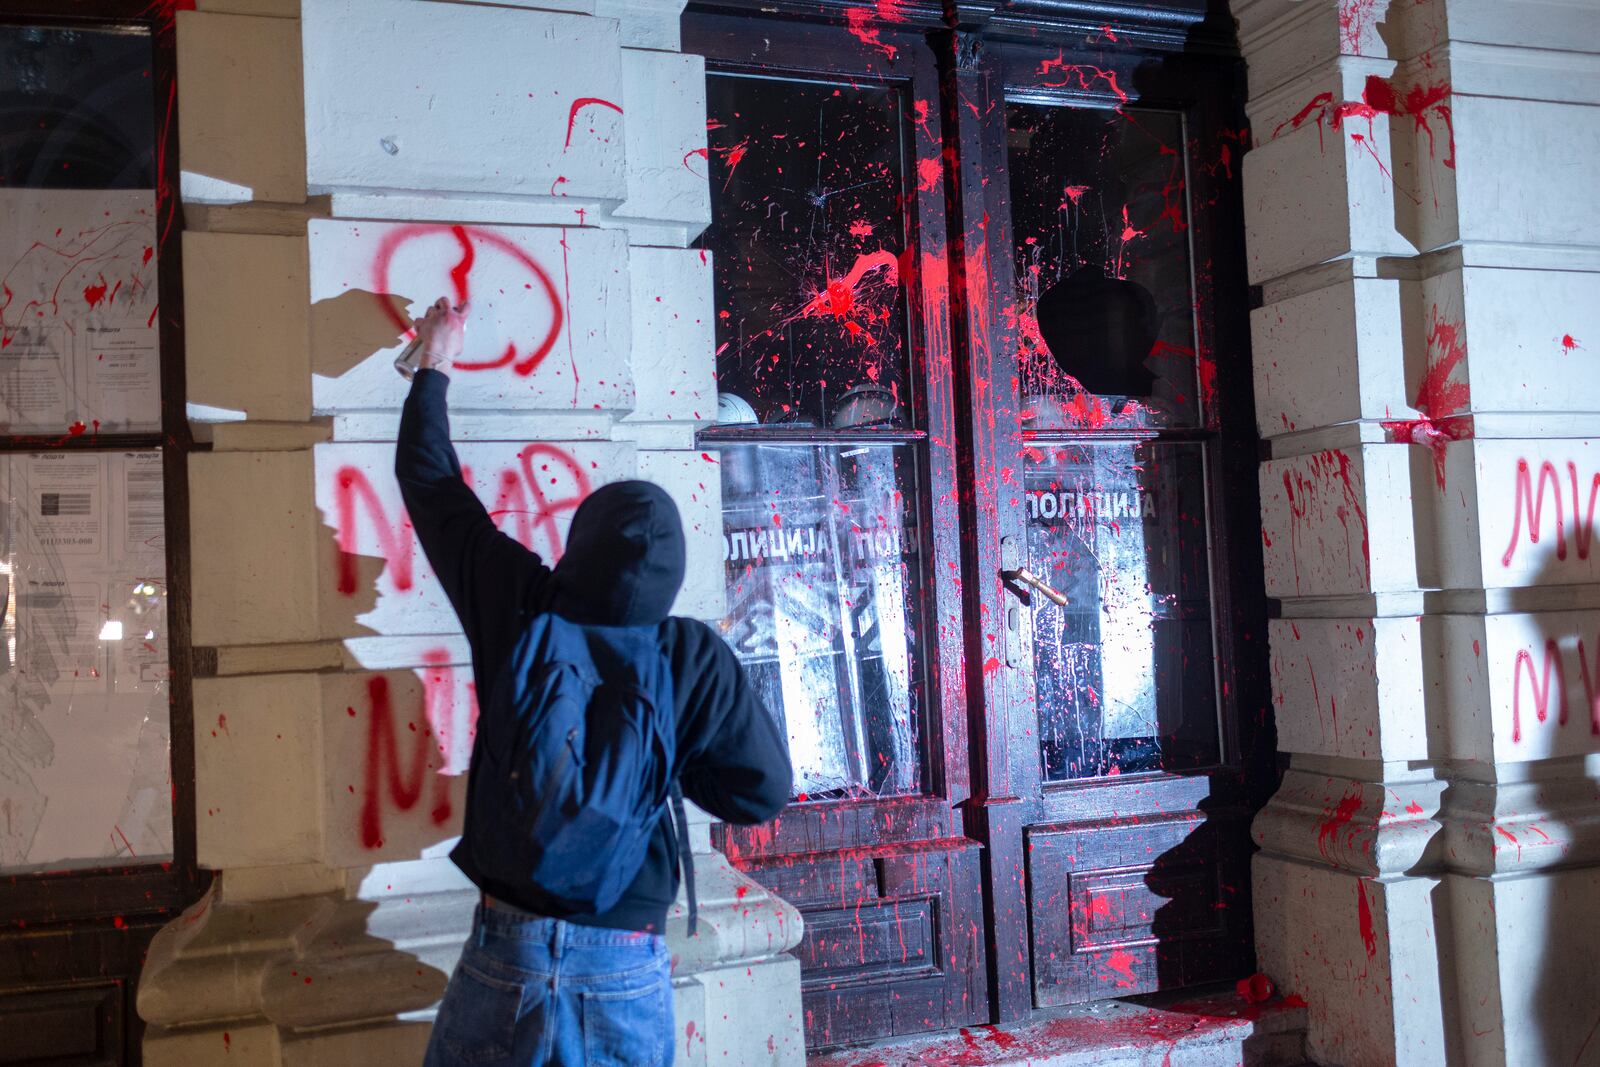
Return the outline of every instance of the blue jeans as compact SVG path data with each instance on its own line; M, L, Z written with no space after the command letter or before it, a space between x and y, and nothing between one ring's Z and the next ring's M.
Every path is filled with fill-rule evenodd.
M473 930L448 985L431 1037L423 1067L484 1067L671 1067L676 1043L673 1025L669 954L661 935L576 925L494 904L477 908Z

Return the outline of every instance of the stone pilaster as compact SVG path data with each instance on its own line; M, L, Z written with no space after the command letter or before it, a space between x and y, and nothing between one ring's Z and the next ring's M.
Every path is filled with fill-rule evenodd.
M709 188L684 161L705 148L703 61L678 53L678 2L485 4L405 0L205 0L178 16L189 419L208 450L191 457L198 859L219 874L208 896L157 936L138 993L150 1064L419 1063L432 1015L469 926L476 895L445 858L458 830L476 705L465 644L407 524L390 471L403 383L388 364L412 311L441 293L471 301L467 362L452 380L452 427L475 487L509 532L548 557L558 553L571 512L586 491L613 478L649 477L674 491L689 530L689 578L675 610L710 619L723 612L719 467L693 440L716 409L710 264L687 246L709 219ZM701 878L701 933L688 939L679 907L669 921L681 1063L801 1064L798 912L728 866L699 820L692 834Z
M1249 0L1235 5L1250 73L1253 147L1244 169L1251 279L1263 296L1252 317L1259 428L1272 447L1261 474L1268 591L1282 606L1270 630L1279 737L1293 768L1255 826L1258 948L1264 969L1309 1003L1311 1053L1325 1064L1526 1064L1600 1062L1600 1007L1582 974L1600 944L1600 920L1578 903L1600 889L1595 831L1600 708L1600 590L1589 554L1600 432L1600 384L1590 351L1600 330L1600 221L1590 177L1600 158L1600 11L1589 5L1442 0Z

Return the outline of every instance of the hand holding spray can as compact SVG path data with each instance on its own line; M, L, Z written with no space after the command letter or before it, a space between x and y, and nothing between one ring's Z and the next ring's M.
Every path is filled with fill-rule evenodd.
M452 309L445 298L441 298L428 308L422 319L415 324L415 335L394 360L396 371L407 380L412 380L419 369L444 363L460 354L466 325L461 317L466 311L466 304ZM430 354L433 358L425 362Z

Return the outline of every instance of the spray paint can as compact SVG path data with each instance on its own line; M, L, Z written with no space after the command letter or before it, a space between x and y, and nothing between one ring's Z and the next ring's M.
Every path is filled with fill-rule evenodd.
M394 360L394 366L399 374L408 381L412 380L420 366L423 349L423 335L419 331Z
M424 347L422 331L417 330L414 337L394 360L394 367L401 376L409 382L420 368ZM462 304L454 309L458 314L466 312L466 305Z

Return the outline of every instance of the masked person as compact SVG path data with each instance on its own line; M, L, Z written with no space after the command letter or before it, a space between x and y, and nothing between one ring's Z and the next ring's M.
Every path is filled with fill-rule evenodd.
M751 825L774 817L788 800L792 774L784 742L729 647L704 623L667 614L685 575L685 541L678 510L667 492L649 482L625 481L601 486L573 514L565 553L552 571L534 552L502 533L463 479L448 427L445 366L462 352L463 316L441 298L418 325L422 355L401 418L395 468L411 523L469 641L480 708L463 835L451 858L483 892L472 931L445 994L429 1044L425 1067L473 1065L669 1065L676 1042L671 1008L670 961L663 935L666 913L677 892L680 852L688 850L666 812L638 832L643 861L611 907L586 913L547 888L559 876L519 878L500 860L523 846L517 804L486 805L497 776L546 780L553 771L524 774L504 738L523 736L490 718L539 703L520 671L540 653L529 646L529 633L640 634L671 693L672 734L658 748L672 753L668 769L688 798L723 821ZM595 748L598 727L588 734L588 749L572 752L571 767L591 769L609 757ZM612 861L589 850L569 853L578 867ZM516 796L533 796L528 808L542 807L536 782ZM596 716L594 703L578 715Z

